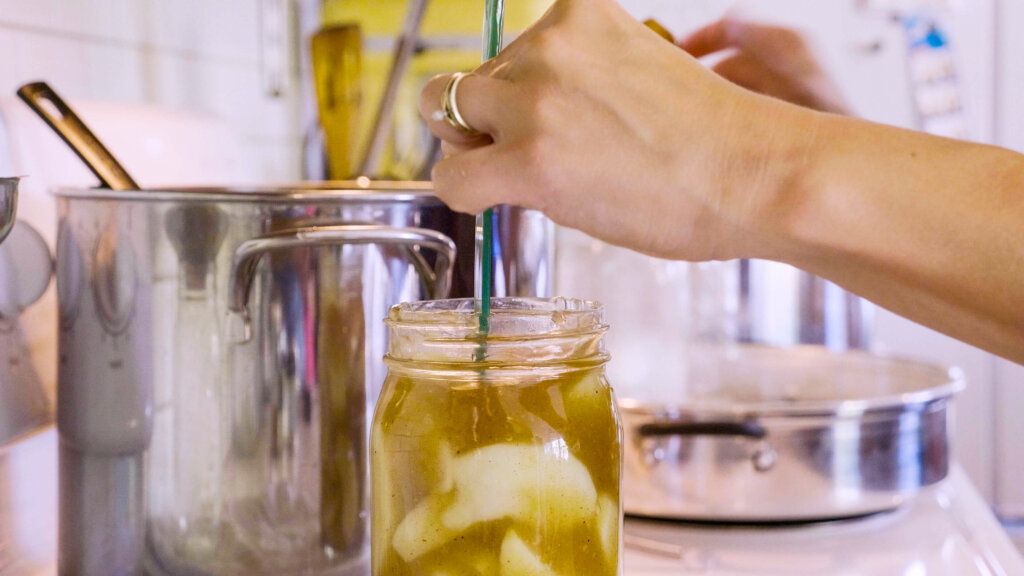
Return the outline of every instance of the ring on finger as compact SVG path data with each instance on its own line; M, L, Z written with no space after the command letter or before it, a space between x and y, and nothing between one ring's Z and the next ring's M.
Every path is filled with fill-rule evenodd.
M457 101L457 93L458 87L462 80L470 74L460 72L454 74L449 80L445 87L442 97L441 109L435 115L435 119L442 119L459 132L467 136L479 136L481 132L472 127L465 119L458 108Z

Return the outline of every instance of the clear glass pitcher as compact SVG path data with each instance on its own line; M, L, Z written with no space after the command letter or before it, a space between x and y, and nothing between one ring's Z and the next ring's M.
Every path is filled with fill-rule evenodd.
M371 429L372 512L371 531L373 575L380 576L443 574L562 575L613 576L620 573L621 508L620 501L621 431L612 390L604 374L605 363L603 311L596 303L581 300L500 298L493 300L489 336L480 337L473 299L447 300L398 305L389 313L390 350L385 359L389 370Z

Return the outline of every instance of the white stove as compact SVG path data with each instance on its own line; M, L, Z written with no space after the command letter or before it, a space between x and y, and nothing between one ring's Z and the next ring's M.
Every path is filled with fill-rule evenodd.
M988 507L960 469L955 467L946 481L924 491L895 511L852 520L802 525L749 527L700 525L627 518L625 525L625 576L658 576L672 574L719 576L1024 576L1024 561Z
M1024 561L983 500L959 468L954 468L949 480L928 489L896 511L854 520L782 527L731 527L687 524L627 518L625 525L625 576L699 575L723 576L1024 576ZM52 426L0 450L0 573L4 576L52 576L56 574L57 436Z

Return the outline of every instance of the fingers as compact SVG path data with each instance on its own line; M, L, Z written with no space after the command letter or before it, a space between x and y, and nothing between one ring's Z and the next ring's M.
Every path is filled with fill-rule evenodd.
M778 52L786 53L806 51L804 39L797 31L788 28L746 21L727 16L694 32L676 44L697 58L730 48L737 48L751 53L763 59L770 59Z
M470 150L447 156L435 165L432 174L435 194L454 210L465 213L478 214L491 207L501 204L512 204L528 208L540 208L532 204L536 195L531 193L531 188L523 174L521 160L498 144Z
M732 24L728 20L723 18L705 26L677 42L678 46L697 59L734 46L729 31Z
M441 141L441 149L443 157L468 151L490 143L489 139L487 142L483 142L476 144L471 144L467 145L457 144L445 141Z
M737 53L716 64L711 70L733 83L750 90L762 93L766 92L765 85L771 73L758 63L743 53Z
M421 93L420 106L420 113L431 131L444 141L460 146L480 145L488 142L500 135L500 128L497 124L501 117L501 103L507 100L508 90L503 81L475 74L466 75L459 84L455 95L457 107L464 120L481 134L467 134L455 128L446 121L441 111L443 94L452 75L448 74L435 77L429 81Z
M452 155L446 156L433 167L431 180L433 181L435 194L454 210L471 214L477 214L499 203L497 189L484 169L485 161L492 153L491 148L479 148Z

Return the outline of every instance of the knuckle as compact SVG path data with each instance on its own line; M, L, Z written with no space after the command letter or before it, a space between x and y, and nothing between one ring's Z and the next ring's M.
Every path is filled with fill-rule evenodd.
M441 160L432 170L432 177L434 194L450 208L458 212L471 213L475 207L471 195L467 194L464 178L460 178L453 169L449 160Z
M553 32L551 28L545 28L533 35L531 39L531 43L533 50L537 53L542 53L549 52L556 49L560 41L558 35Z
M804 51L807 47L807 42L802 34L795 30L787 28L782 28L778 30L777 40L778 48L783 51L795 53Z
M531 40L528 52L532 59L542 64L555 62L562 58L564 58L568 49L568 41L562 33L556 28L547 28L536 33Z
M523 170L517 179L521 184L521 201L524 206L542 210L546 207L547 201L552 195L558 192L560 185L560 171L552 166L558 165L555 157L556 147L549 138L539 136L531 140L522 146L520 153Z
M438 75L429 80L424 86L420 94L420 111L432 111L439 108L444 85L446 84L450 75Z
M558 97L551 89L541 88L536 91L534 95L532 108L531 112L538 131L548 129L556 129L563 117L560 102Z

